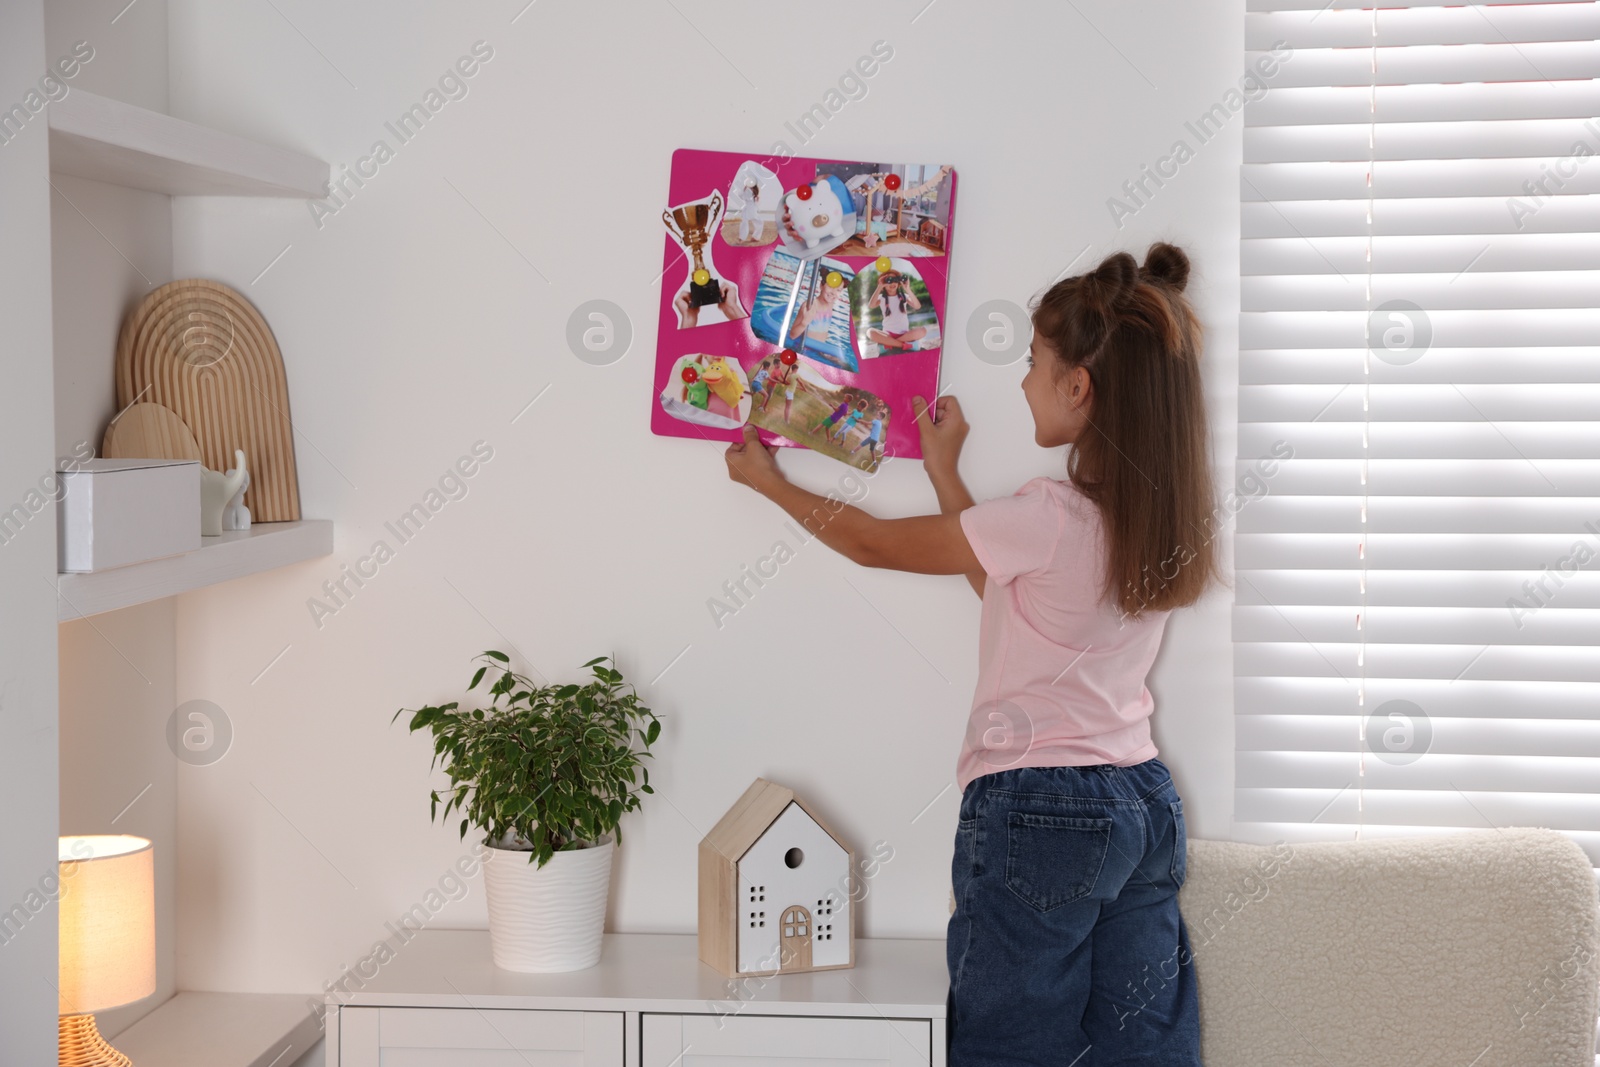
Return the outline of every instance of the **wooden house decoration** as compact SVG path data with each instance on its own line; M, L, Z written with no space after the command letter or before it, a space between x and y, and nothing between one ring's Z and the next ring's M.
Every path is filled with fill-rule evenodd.
M853 853L823 820L789 789L759 776L700 842L698 863L698 943L700 960L729 977L853 968Z

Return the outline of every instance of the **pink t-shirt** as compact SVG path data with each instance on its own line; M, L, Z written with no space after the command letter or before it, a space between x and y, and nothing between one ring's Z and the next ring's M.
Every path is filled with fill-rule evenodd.
M1160 645L1168 612L1146 611L1139 620L1121 618L1118 608L1102 599L1105 551L1098 508L1068 482L1039 477L1026 482L1013 496L986 501L960 512L960 522L987 576L982 604L978 682L957 767L957 783L961 792L978 775L1017 766L1059 766L1110 763L1129 766L1157 756L1148 725L1154 702L1144 682Z

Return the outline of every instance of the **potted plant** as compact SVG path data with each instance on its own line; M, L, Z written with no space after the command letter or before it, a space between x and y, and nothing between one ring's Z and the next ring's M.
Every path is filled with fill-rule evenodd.
M474 826L486 835L485 883L494 963L508 970L545 972L584 969L599 961L613 854L621 842L620 817L640 806L638 793L653 793L642 759L659 735L660 723L605 656L587 662L594 676L588 683L540 686L510 669L506 654L486 650L468 688L471 692L491 674L488 708L465 710L456 701L411 712L410 731L429 729L434 739L434 765L447 771L451 787L431 792L432 819L448 819L453 811L461 812L460 837ZM636 735L644 749L632 746Z

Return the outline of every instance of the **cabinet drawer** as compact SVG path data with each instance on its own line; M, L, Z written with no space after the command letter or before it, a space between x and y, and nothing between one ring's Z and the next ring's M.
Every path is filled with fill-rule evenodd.
M623 1067L623 1013L459 1008L375 1008L346 1006L339 1013L339 1067Z
M791 1016L646 1014L642 1018L642 1067L713 1067L735 1063L796 1062L927 1067L931 1062L931 1022L927 1019L848 1018Z

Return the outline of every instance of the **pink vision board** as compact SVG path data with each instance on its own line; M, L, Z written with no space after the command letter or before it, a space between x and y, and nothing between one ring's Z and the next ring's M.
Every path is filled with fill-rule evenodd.
M872 472L884 455L921 458L911 396L937 397L940 350L949 329L946 313L956 174L948 165L857 162L679 149L673 156L663 223L665 231L651 428L656 435L729 442L739 440L744 422L756 424L764 443L809 448Z

